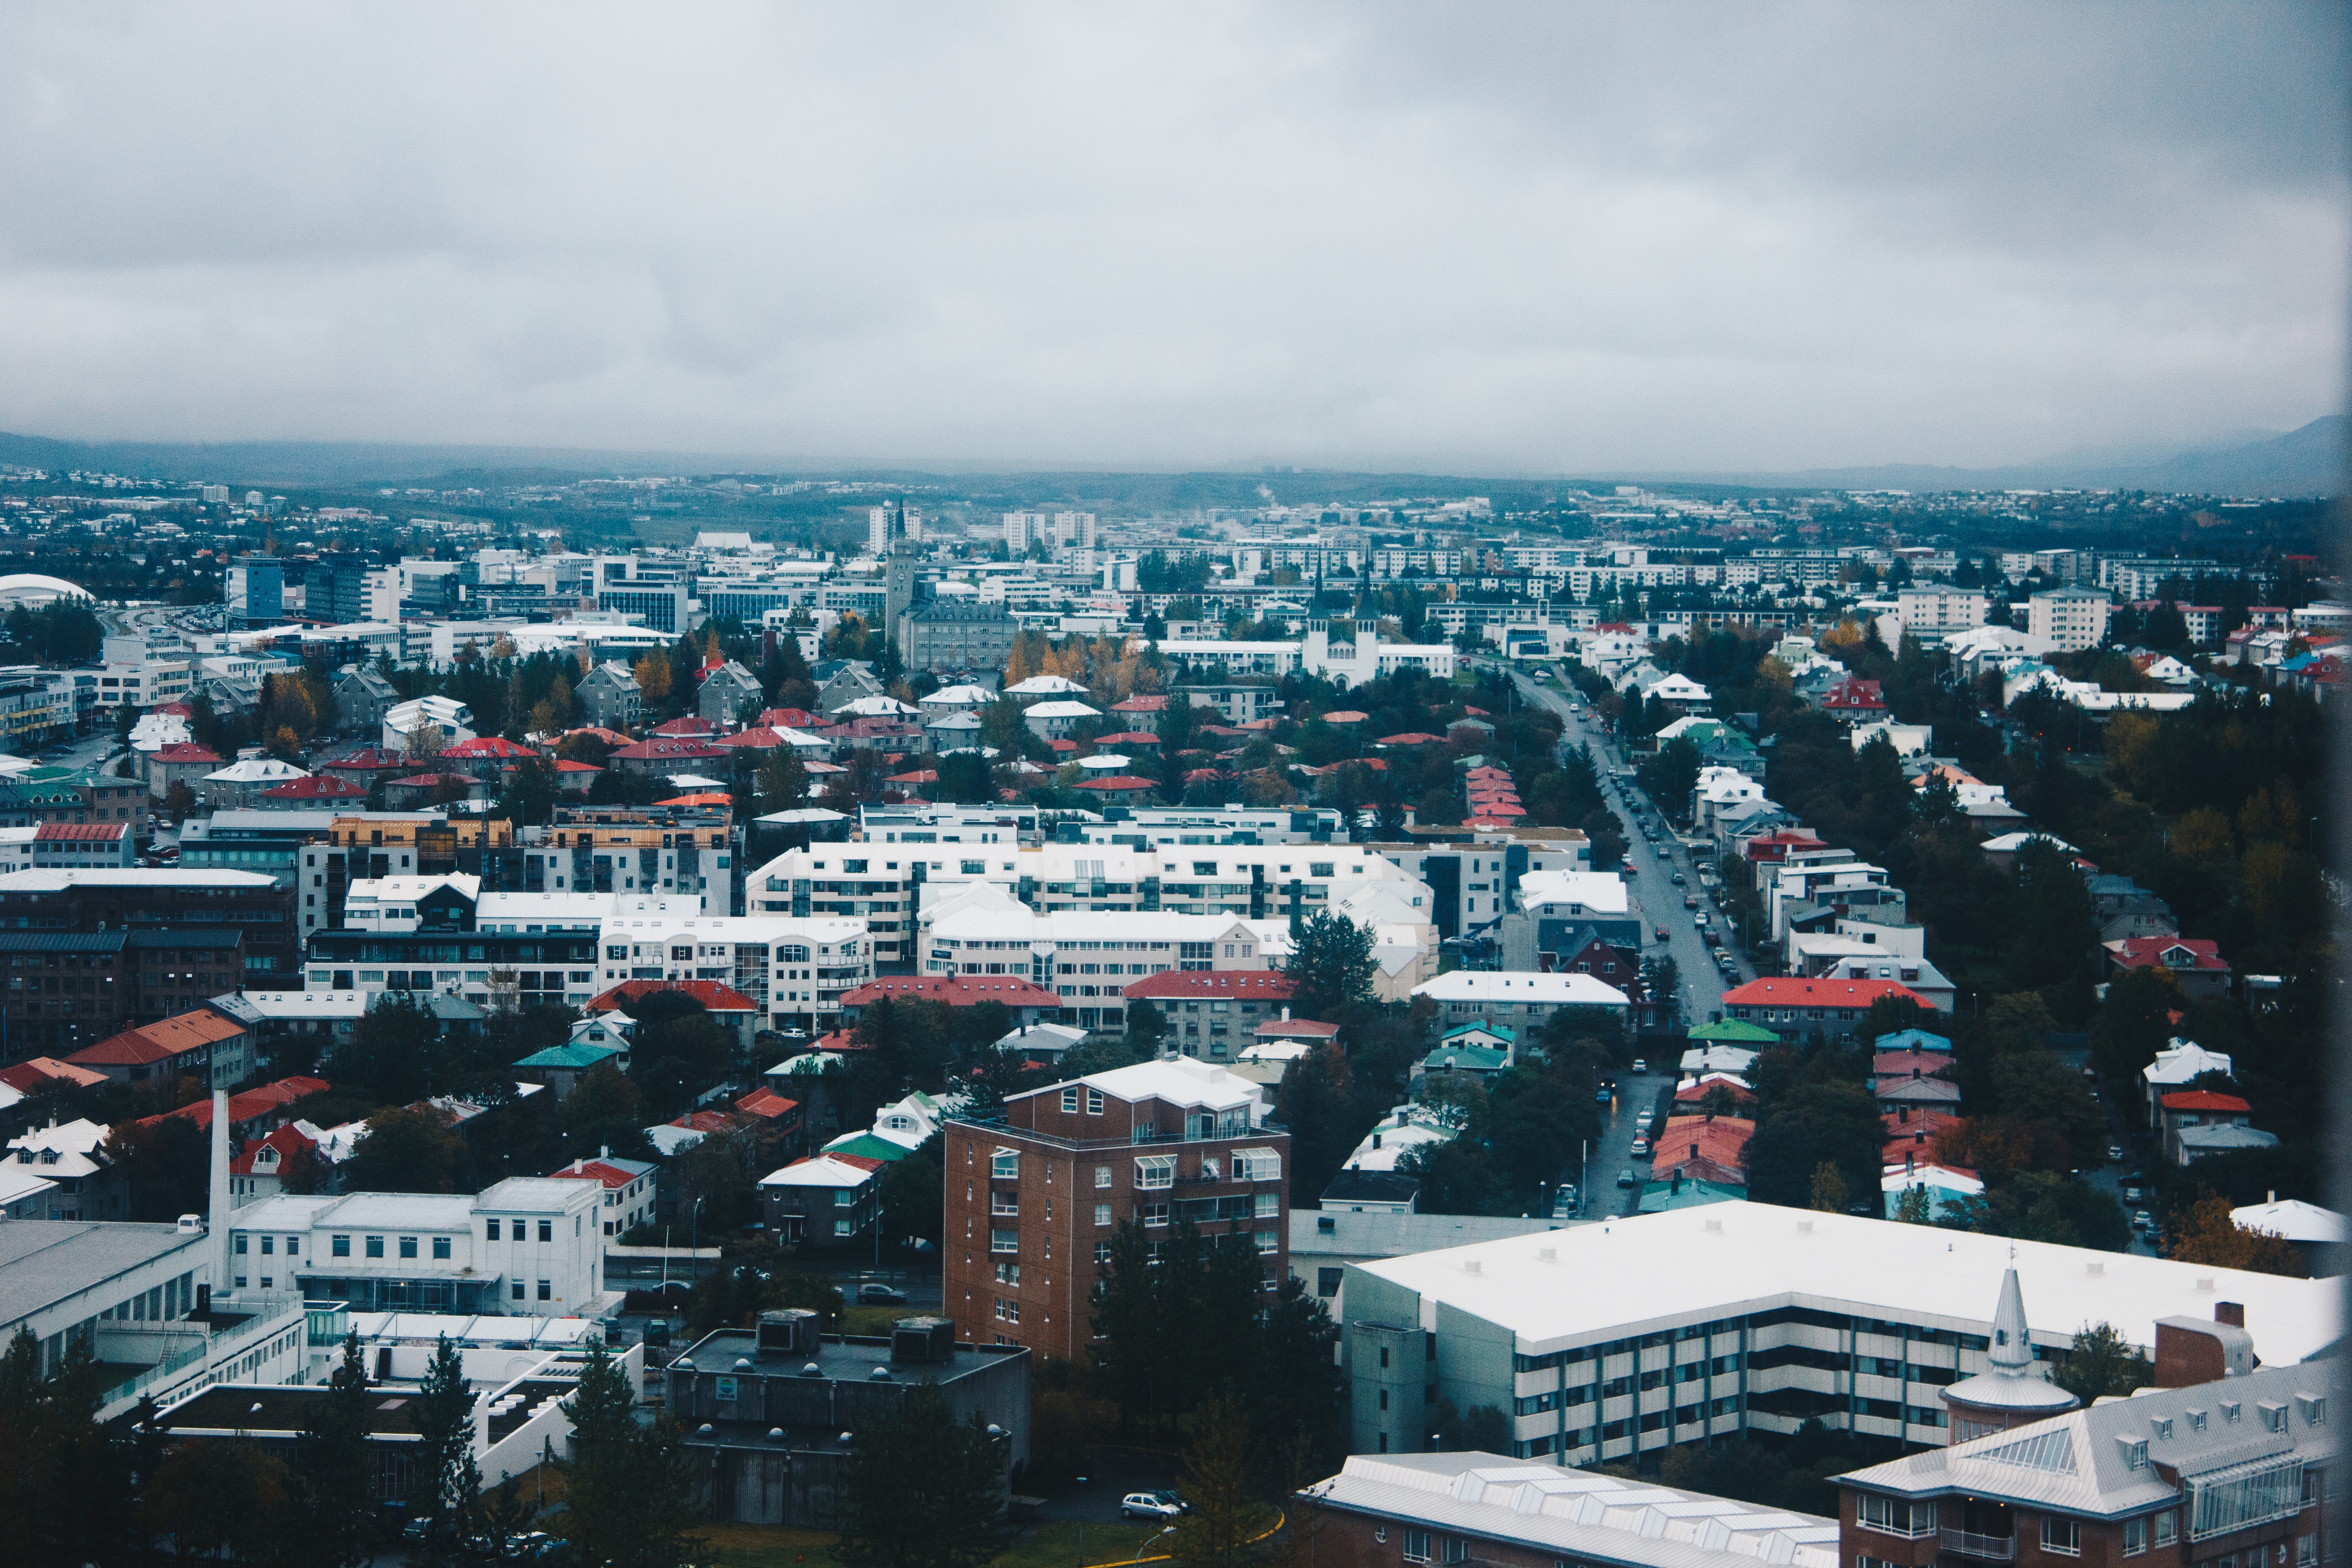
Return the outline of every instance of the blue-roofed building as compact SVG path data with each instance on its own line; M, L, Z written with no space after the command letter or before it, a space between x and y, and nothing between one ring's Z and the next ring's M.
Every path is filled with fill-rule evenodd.
M1885 1053L1913 1051L1950 1053L1953 1047L1950 1039L1916 1028L1911 1028L1878 1037L1873 1047L1874 1052Z

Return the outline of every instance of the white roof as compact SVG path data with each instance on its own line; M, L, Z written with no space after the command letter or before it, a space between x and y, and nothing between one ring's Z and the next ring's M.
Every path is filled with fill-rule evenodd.
M1534 1003L1553 1005L1593 1005L1622 1008L1630 1005L1627 994L1589 974L1456 971L1417 985L1412 995L1428 995L1441 1002L1464 1001L1482 1004Z
M204 776L206 783L283 783L311 776L306 770L273 758L258 757L236 763Z
M1185 1057L1136 1064L1086 1076L1075 1080L1130 1102L1154 1098L1171 1104L1204 1110L1232 1110L1259 1103L1259 1086L1233 1077L1223 1068ZM1008 1098L1015 1100L1058 1092L1061 1083Z
M1616 872L1548 870L1529 871L1520 878L1518 898L1521 910L1532 910L1543 904L1573 904L1600 915L1622 915L1628 911L1628 887Z
M54 1188L58 1183L37 1173L38 1167L28 1167L11 1161L0 1161L0 1207L5 1207Z
M37 868L0 874L0 891L59 890L74 887L228 888L255 888L271 885L274 879L266 874L221 869L200 868L176 869L119 867Z
M2231 1055L2211 1051L2191 1041L2179 1041L2170 1047L2158 1052L2154 1060L2143 1069L2143 1077L2149 1085L2187 1084L2208 1071L2234 1075ZM0 886L5 886L5 879L0 879Z
M2339 1213L2298 1199L2275 1200L2232 1209L2231 1217L2238 1226L2272 1233L2293 1242L2342 1244L2347 1238L2347 1218Z
M988 704L996 700L996 694L981 686L967 684L945 688L931 693L920 700L920 706L927 708L943 708L961 704Z
M350 883L346 900L373 899L377 903L415 901L446 885L454 888L471 901L478 899L480 878L473 874L454 873L425 876L389 877L360 879Z
M1350 1456L1340 1472L1307 1489L1330 1507L1424 1526L1452 1535L1496 1539L1518 1544L1521 1556L1637 1564L1646 1568L1746 1568L1763 1563L1792 1568L1839 1568L1839 1521L1669 1488L1648 1481L1475 1451L1448 1453Z
M1680 1058L1680 1069L1685 1076L1714 1071L1743 1076L1751 1068L1759 1052L1734 1046L1719 1044L1688 1049Z
M560 924L594 930L614 911L614 893L493 891L480 895L477 900L476 929L488 931L506 926Z
M1083 702L1072 701L1041 701L1031 706L1024 711L1027 717L1079 719L1097 716L1098 710Z
M1882 1193L1898 1193L1915 1186L1926 1186L1940 1191L1971 1195L1982 1194L1985 1189L1982 1180L1964 1170L1932 1163L1924 1163L1910 1166L1895 1165L1883 1167Z
M823 1152L775 1171L761 1178L757 1185L763 1187L814 1187L844 1188L862 1185L875 1179L879 1173Z
M2037 840L2043 842L2061 851L2073 852L2077 847L2048 834L2020 831L2002 835L1984 840L1979 846L1981 850L1997 853L2020 851L2027 845Z
M2015 1267L2041 1342L2063 1349L2084 1323L2110 1322L2136 1345L2152 1349L2156 1319L2183 1314L2210 1321L2216 1300L2242 1302L2260 1358L2271 1365L2306 1359L2338 1337L2340 1280L2308 1280L1861 1217L1733 1201L1367 1264L1367 1271L1419 1294L1424 1326L1441 1303L1512 1330L1527 1354L1623 1335L1629 1326L1726 1317L1786 1304L1853 1312L1975 1335L1988 1334L2004 1269ZM1607 1292L1574 1289L1575 1280L1611 1279Z
M370 995L357 991L308 990L268 993L250 991L236 994L238 1000L268 1019L357 1018L366 1012Z
M1067 1050L1079 1043L1091 1032L1082 1027L1049 1023L1041 1023L1011 1031L992 1043L995 1048L1018 1050L1040 1047L1055 1050Z
M847 714L859 717L895 717L917 713L919 709L885 695L877 694L856 699L832 710L835 715Z
M1025 679L1006 689L1006 695L1013 696L1051 695L1074 693L1084 694L1089 690L1084 684L1055 675L1039 675Z

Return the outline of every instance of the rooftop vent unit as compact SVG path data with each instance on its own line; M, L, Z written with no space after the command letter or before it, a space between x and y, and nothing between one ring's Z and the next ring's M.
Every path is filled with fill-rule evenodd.
M761 1311L756 1329L756 1347L761 1355L810 1355L816 1350L817 1314L804 1308Z
M896 1321L891 1336L891 1359L894 1363L931 1365L945 1364L954 1358L955 1325L951 1320L937 1316L917 1316Z

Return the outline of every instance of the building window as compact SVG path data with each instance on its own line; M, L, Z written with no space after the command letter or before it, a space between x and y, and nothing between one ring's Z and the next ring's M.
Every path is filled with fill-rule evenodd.
M1449 1537L1443 1540L1442 1560L1448 1564L1466 1562L1468 1555L1468 1543L1465 1539Z
M364 1256L371 1258L384 1258L384 1237L378 1235L371 1235L364 1238Z
M351 1254L351 1237L347 1235L335 1235L331 1237L331 1256L336 1258L349 1258Z
M2160 1548L2173 1544L2177 1536L2177 1512L2168 1510L2153 1516L2155 1545Z
M2042 1551L2056 1554L2079 1556L2081 1548L2080 1522L2076 1519L2045 1514L2042 1519L2040 1537Z
M511 1281L510 1291L512 1300L520 1301L526 1299L526 1287L524 1281L519 1278Z
M1146 1227L1165 1226L1169 1222L1170 1206L1166 1202L1141 1205L1139 1210L1142 1222Z
M246 1256L248 1250L248 1238L247 1233L238 1232L234 1236L233 1252L238 1256Z
M1426 1563L1432 1561L1431 1532L1407 1529L1402 1533L1402 1557L1405 1562Z
M540 1279L537 1283L537 1300L547 1301L551 1300L551 1281L544 1279Z
M500 1232L501 1226L499 1219L493 1217L486 1220L486 1239L489 1241L497 1241L500 1239Z
M1018 1253L1018 1232L1014 1229L1000 1229L992 1228L991 1232L991 1253Z
M1317 1292L1319 1298L1329 1299L1336 1297L1340 1288L1344 1269L1338 1268L1320 1268L1318 1271Z
M1172 1186L1176 1169L1176 1156L1172 1155L1139 1156L1135 1161L1136 1170L1135 1186L1141 1190L1165 1189Z
M398 1238L398 1256L404 1259L415 1259L419 1256L418 1247L418 1238L412 1236L404 1236Z
M1112 1167L1106 1165L1097 1165L1094 1169L1094 1186L1098 1189L1109 1189L1112 1185Z
M446 1236L433 1237L432 1246L432 1257L437 1260L449 1260L452 1256L452 1239Z
M1104 1097L1102 1091L1097 1089L1089 1088L1087 1092L1087 1114L1091 1115L1100 1115L1104 1113Z
M1273 1255L1279 1250L1279 1233L1273 1229L1255 1232L1256 1251L1263 1256Z
M541 1243L550 1243L552 1239L552 1222L543 1219L538 1222L538 1240Z
M995 1179L1017 1179L1019 1155L1017 1151L1001 1147L992 1152L991 1178Z
M1865 1530L1908 1538L1919 1538L1936 1531L1936 1510L1933 1501L1916 1502L1865 1492L1857 1495L1857 1522Z
M2144 1518L2125 1520L2123 1526L2123 1556L2139 1555L2147 1550L2147 1521Z
M1107 1227L1112 1224L1112 1206L1107 1203L1094 1205L1094 1225L1098 1227Z
M1111 1250L1110 1243L1099 1242L1094 1245L1094 1261L1098 1266L1108 1266L1110 1261Z
M1080 1089L1078 1086L1073 1085L1063 1089L1060 1099L1060 1108L1063 1113L1075 1115L1078 1112Z

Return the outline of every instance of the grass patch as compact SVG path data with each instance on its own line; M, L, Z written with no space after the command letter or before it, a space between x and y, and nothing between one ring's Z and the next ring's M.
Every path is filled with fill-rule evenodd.
M887 1337L899 1319L917 1314L917 1309L903 1305L884 1304L880 1305L852 1305L845 1308L840 1320L840 1331L845 1335Z
M709 1522L697 1531L708 1544L703 1558L713 1568L841 1568L834 1549L839 1538L834 1533L803 1529ZM994 1561L993 1568L1080 1568L1079 1525L1069 1521L1039 1525L1018 1539L1009 1551ZM1098 1565L1133 1559L1160 1526L1098 1523L1086 1525L1083 1563ZM1169 1543L1163 1540L1153 1552L1163 1554Z
M1040 1524L1014 1542L1009 1551L995 1560L994 1568L1080 1568L1079 1527L1076 1522L1056 1521ZM1135 1558L1146 1541L1160 1531L1160 1525L1091 1523L1085 1527L1084 1563L1091 1565L1116 1563ZM1169 1543L1163 1540L1155 1552L1164 1552Z

